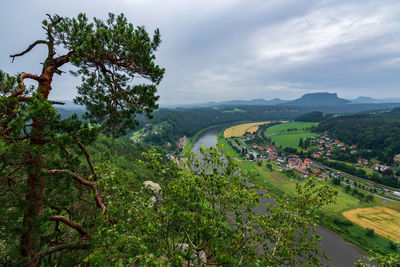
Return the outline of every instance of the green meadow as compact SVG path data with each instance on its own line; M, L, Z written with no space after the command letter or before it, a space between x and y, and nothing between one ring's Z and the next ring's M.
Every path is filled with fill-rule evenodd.
M269 137L276 146L288 147L297 149L302 150L299 146L299 142L302 137L304 139L313 136L319 136L319 133L312 133L309 129L313 126L317 126L319 123L309 122L292 122L290 123L280 124L269 127L265 130L264 135Z
M394 252L389 245L389 240L376 234L372 236L366 235L366 229L346 219L342 214L344 211L351 210L358 208L363 208L381 206L390 208L396 210L400 210L400 203L392 201L385 202L380 198L375 195L373 201L367 203L349 193L346 193L344 185L334 185L329 181L323 179L315 178L320 186L327 185L334 187L338 193L334 202L321 208L320 216L318 220L319 224L338 234L345 240L354 244L365 251L373 250L385 254ZM272 171L267 168L265 162L258 166L257 162L253 162L238 160L238 163L242 171L245 171L254 180L258 182L261 186L277 196L287 195L294 196L297 181L286 177L283 172L278 171L274 162L268 163L275 167ZM238 154L231 148L221 134L219 134L219 143L223 145L222 150L226 153L234 158L238 158Z

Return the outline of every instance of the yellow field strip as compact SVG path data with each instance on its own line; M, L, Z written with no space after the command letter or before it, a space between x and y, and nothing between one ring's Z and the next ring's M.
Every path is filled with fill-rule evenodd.
M248 123L236 125L226 129L224 132L224 138L237 137L239 137L245 134L246 132L247 131L251 129L252 130L255 128L253 127L257 127L256 131L257 130L259 125L270 123L269 121L264 121L266 122L262 122Z
M369 228L374 230L378 234L384 237L390 236L391 238L400 242L400 212L387 208L378 206L378 207L363 208L355 209L343 212L344 217L356 223L365 228Z
M257 132L257 131L259 127L258 124L257 126L253 126L247 129L246 132L253 133Z

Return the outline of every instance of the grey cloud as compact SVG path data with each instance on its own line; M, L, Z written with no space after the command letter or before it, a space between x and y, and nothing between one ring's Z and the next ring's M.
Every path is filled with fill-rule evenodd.
M281 0L266 1L258 0L181 1L129 0L73 1L25 1L0 3L0 23L8 27L2 27L2 38L0 53L0 69L13 73L24 71L39 72L44 51L40 49L11 65L8 55L23 49L30 42L44 36L39 25L46 12L72 16L85 11L90 16L105 17L107 12L124 13L133 24L145 25L149 31L160 28L163 40L157 55L159 64L166 68L166 75L159 88L160 104L177 104L235 99L270 98L294 98L308 92L322 91L337 92L343 97L354 97L360 95L379 96L400 96L398 77L400 66L400 5L397 0L368 1L356 0L315 1ZM75 93L73 87L80 82L70 77L66 79L57 79L53 99L72 99Z

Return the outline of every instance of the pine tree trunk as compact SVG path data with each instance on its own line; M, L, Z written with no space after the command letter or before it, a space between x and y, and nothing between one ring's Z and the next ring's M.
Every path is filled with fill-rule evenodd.
M38 219L42 212L43 207L42 206L44 195L45 180L42 171L44 146L40 140L34 137L32 141L32 147L29 162L29 171L27 183L27 188L28 190L26 196L27 208L25 213L23 222L25 230L21 240L22 250L22 255L29 258L28 266L37 266L39 263L38 253L40 249L41 238L40 231L40 223L38 223ZM32 133L40 134L41 130L40 123L41 122L35 121L33 122Z
M38 255L40 248L41 241L40 224L39 219L43 209L43 205L45 182L43 171L42 172L44 158L45 136L43 136L44 127L40 119L33 119L31 131L31 151L29 161L27 186L27 190L26 198L27 206L23 221L24 227L24 233L21 239L22 255L28 258L29 261L26 266L33 267L38 266L40 259ZM41 76L42 80L39 84L39 91L45 99L47 99L50 91L54 67L51 67L44 70Z

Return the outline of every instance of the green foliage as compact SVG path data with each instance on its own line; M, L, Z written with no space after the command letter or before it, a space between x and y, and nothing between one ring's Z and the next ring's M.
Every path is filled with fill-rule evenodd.
M139 123L135 119L136 114L143 113L149 116L157 106L156 102L159 97L155 96L156 86L162 79L164 70L154 63L155 57L154 53L161 42L159 30L155 31L153 38L149 36L144 27L135 27L127 21L123 14L116 16L110 13L106 22L95 18L93 23L89 22L85 14L79 14L77 18L62 18L61 22L55 26L55 43L62 46L69 51L73 51L70 59L72 64L79 68L72 73L76 76L82 76L82 83L78 88L79 96L75 99L76 103L85 105L89 112L85 115L92 123L101 124L104 131L116 134L125 134L125 129L134 128ZM130 85L131 79L144 78L150 80L153 84Z
M371 237L374 236L375 233L373 229L367 228L366 229L366 235Z
M100 153L94 142L100 132L119 136L137 125L136 114L143 114L149 117L157 105L156 87L162 78L164 70L156 65L154 53L160 43L160 35L158 30L150 37L143 27L133 27L122 14L118 16L111 14L106 22L95 18L92 23L81 13L76 19L56 16L50 17L43 22L46 38L34 42L23 52L10 56L14 59L28 53L37 45L45 45L48 49L47 57L43 61L42 73L37 75L23 72L15 76L11 76L0 71L0 239L0 265L10 266L21 265L38 266L43 258L46 258L46 264L71 266L79 264L88 252L90 232L96 229L96 224L100 211L105 209L96 183L101 178L94 167L93 160L106 160L115 150L122 151L121 147L108 151L109 155ZM82 84L78 88L78 96L74 101L87 106L86 118L91 121L82 121L76 114L61 118L54 106L55 102L48 100L51 91L54 74L62 75L60 68L70 62L75 66L73 74L82 78ZM118 165L128 167L130 158L129 151L124 151L126 155L112 160ZM135 174L138 179L144 179L150 172L139 167ZM24 83L25 78L38 82L37 86L26 87ZM148 82L144 84L135 84L138 78L144 78ZM112 147L121 146L119 141ZM138 146L126 145L131 148ZM145 148L139 147L136 151Z
M389 242L389 246L391 250L396 251L397 251L398 247L398 242L396 241L390 240Z
M319 111L312 111L312 112L304 114L296 118L295 121L304 122L320 122L323 118L323 113Z
M314 219L320 206L331 201L334 193L327 187L318 187L310 180L298 185L295 199L285 197L281 199L276 198L276 203L263 206L265 213L255 212L252 207L258 207L262 198L272 196L260 194L257 189L258 185L254 185L241 175L237 166L229 157L221 155L218 150L213 148L203 151L202 161L192 155L185 169L178 168L174 164L158 162L159 155L153 152L146 153L150 167L154 172L150 179L159 181L161 192L154 192L136 182L132 174L106 165L100 169L103 178L101 185L108 207L92 242L94 250L86 260L94 265L115 262L154 265L212 264L245 265L258 264L264 266L301 263L319 264L318 238L314 233L315 226ZM263 254L256 253L261 247Z
M372 255L366 258L369 262L373 262L383 267L396 267L400 266L400 255L398 254L393 254L383 255L370 250L369 255ZM369 267L376 266L375 264L371 265L370 263L366 263L360 260L356 262L357 266L362 267Z
M332 183L335 185L339 185L338 186L341 184L342 180L343 179L335 177L332 179Z
M358 148L373 151L362 154L362 157L369 159L369 158L376 157L387 164L392 164L394 155L400 151L400 142L398 138L400 134L400 108L396 108L391 111L374 114L361 114L333 117L327 118L322 121L317 128L318 131L328 131L336 136L335 137L343 141L348 144L356 144Z

